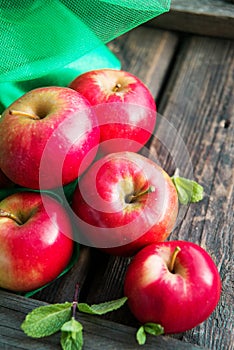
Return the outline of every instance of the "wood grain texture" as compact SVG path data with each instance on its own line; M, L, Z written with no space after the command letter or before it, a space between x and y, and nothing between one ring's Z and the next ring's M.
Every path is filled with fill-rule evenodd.
M194 169L194 177L205 187L205 197L202 203L198 205L191 205L188 209L183 220L169 239L187 239L199 244L209 252L218 266L221 276L223 285L220 303L210 318L200 326L184 335L183 339L197 344L204 345L211 349L233 349L234 339L233 323L234 319L233 305L234 298L233 287L234 275L233 262L234 243L233 239L234 221L233 211L234 203L233 179L234 171L234 97L233 93L234 89L234 42L228 41L195 37L186 41L181 49L180 55L174 68L172 78L165 92L165 96L160 109L161 113L171 122L184 141L188 149ZM161 134L167 133L162 124L162 129ZM177 140L171 140L175 145ZM153 143L152 148L158 147ZM179 152L183 152L182 148Z
M149 24L154 26L172 30L188 32L193 33L218 37L234 38L234 6L230 1L220 0L195 0L191 1L183 0L171 0L171 7L170 11L150 21Z
M122 69L131 72L137 76L147 85L154 96L157 97L159 94L171 63L178 43L178 37L177 35L167 31L157 30L157 31L153 28L143 27L139 27L125 34L111 42L108 46L116 55L120 60L122 64Z
M185 0L171 0L171 9L173 10L191 12L189 13L206 14L212 16L220 16L228 18L234 18L233 7L234 6L230 5L230 1L222 0L194 0L189 2Z
M0 291L0 350L16 350L20 349L31 350L52 350L61 349L59 344L60 338L60 333L44 338L38 339L33 339L28 337L21 331L20 326L28 312L35 308L46 304L39 301L22 297L16 296L12 294ZM106 321L96 317L82 314L77 315L84 328L84 350L117 350L121 349L126 350L134 350L137 346L135 339L135 329L130 327L126 327L122 325ZM172 350L176 349L187 350L198 350L203 348L194 346L166 337L149 337L147 341L147 349L154 349L158 348L164 350Z

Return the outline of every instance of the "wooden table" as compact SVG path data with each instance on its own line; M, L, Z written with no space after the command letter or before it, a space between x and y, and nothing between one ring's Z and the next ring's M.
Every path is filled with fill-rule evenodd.
M181 162L180 167L183 175L191 175L205 188L205 195L202 202L191 205L181 212L182 218L170 236L170 240L180 239L194 242L200 245L210 253L218 267L222 280L222 292L221 299L215 311L205 322L190 331L174 336L149 337L144 349L196 349L229 350L234 349L234 335L233 288L234 284L233 263L234 201L233 180L234 150L234 41L216 36L208 37L205 29L200 28L199 35L194 34L194 27L182 32L159 29L156 19L145 26L139 27L111 42L108 47L121 59L123 69L131 72L141 78L150 89L155 97L158 108L159 116L155 136L148 145L150 153L155 156L168 173L172 174L176 169L171 154L181 154L185 147L189 155L189 162ZM75 283L79 281L81 288L81 300L90 303L98 303L123 296L123 278L130 259L110 256L88 247L82 247L79 260L71 271L48 287L31 298L27 298L0 290L0 349L8 350L19 349L60 349L58 334L41 340L34 340L25 336L19 327L26 313L45 302L49 303L71 301L74 293ZM136 322L125 305L123 308L104 317L79 315L84 325L84 349L139 349L134 337ZM171 134L168 122L176 132ZM218 19L213 18L213 25ZM183 1L178 1L179 6Z

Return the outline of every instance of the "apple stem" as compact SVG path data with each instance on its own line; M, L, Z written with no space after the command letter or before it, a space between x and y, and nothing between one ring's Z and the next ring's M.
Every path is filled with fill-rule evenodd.
M79 295L80 289L79 287L79 283L76 283L75 287L75 291L72 305L72 317L75 318L76 310L78 302Z
M116 84L113 89L114 92L120 91L118 90L121 88L121 84L120 83L116 83Z
M138 193L139 194L133 195L134 194L127 196L126 201L127 203L131 203L135 201L138 198L145 194L146 194L150 193L155 192L155 188L154 186L150 186L149 188L143 191Z
M23 222L17 217L13 214L6 211L2 209L0 209L0 217L4 217L12 219L18 224L21 225L23 225Z
M31 114L26 112L14 110L9 110L9 114L12 115L23 116L28 117L34 120L40 120L40 118L36 115Z
M181 250L182 249L178 246L177 245L173 252L169 268L169 270L172 274L174 272L174 268L176 259L178 254Z

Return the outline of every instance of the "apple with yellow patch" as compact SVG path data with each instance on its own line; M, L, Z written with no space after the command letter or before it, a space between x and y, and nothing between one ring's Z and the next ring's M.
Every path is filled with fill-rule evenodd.
M77 91L86 98L94 108L97 115L100 128L100 149L104 154L108 153L124 151L132 151L136 152L144 146L151 136L154 130L156 122L156 105L153 97L149 89L139 78L132 74L123 70L107 69L99 69L86 72L74 79L69 86L71 88Z
M19 192L7 197L0 202L0 288L16 291L24 292L33 290L39 288L55 279L64 269L70 261L73 251L74 243L72 239L72 227L69 217L64 208L59 202L48 196L33 192Z
M71 89L63 87L51 86L34 89L29 91L11 104L3 113L0 119L0 167L6 176L13 182L21 186L33 189L50 189L63 186L71 182L81 175L91 163L96 155L97 150L99 143L99 131L97 118L90 107L89 103L83 96Z
M111 254L126 256L131 256L148 244L165 240L173 229L176 222L178 210L178 198L176 189L168 174L159 166L151 160L135 152L116 152L105 156L93 163L78 183L73 195L72 208L76 216L76 222L78 226L79 239L82 239L82 243L88 245L100 248Z

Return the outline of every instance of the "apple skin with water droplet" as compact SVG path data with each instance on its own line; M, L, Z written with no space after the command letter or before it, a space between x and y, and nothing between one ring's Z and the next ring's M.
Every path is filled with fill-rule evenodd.
M214 310L219 302L221 291L221 279L217 268L211 256L200 246L191 242L183 241L167 241L149 245L141 250L133 259L128 266L125 277L124 286L124 294L128 299L128 304L129 308L138 321L143 324L149 322L157 323L164 327L164 333L179 333L193 328L207 319ZM170 270L171 260L175 251L176 247L180 248L173 264L172 270Z
M7 177L13 182L21 186L33 189L50 189L66 185L76 179L92 162L96 154L99 143L100 134L96 116L88 101L79 93L71 89L63 87L50 86L46 87L37 88L28 92L11 104L3 113L0 119L0 167Z
M100 248L109 253L115 255L129 256L134 254L148 244L165 240L173 229L177 218L178 208L178 198L176 190L168 174L159 166L151 160L139 154L132 152L117 152L105 156L94 163L90 167L78 183L73 196L72 204L72 208L77 217L78 232L82 232L83 243L89 245Z
M137 77L129 72L123 70L111 69L99 69L86 72L80 75L71 82L69 87L77 91L85 97L95 109L97 115L100 128L100 153L105 154L123 151L132 151L136 152L144 146L154 132L156 121L156 105L151 92L147 86Z
M33 192L19 192L3 199L0 203L0 287L12 291L27 292L39 288L55 279L67 266L72 256L73 252L74 243L72 239L72 228L69 217L61 204L54 199L48 196Z

